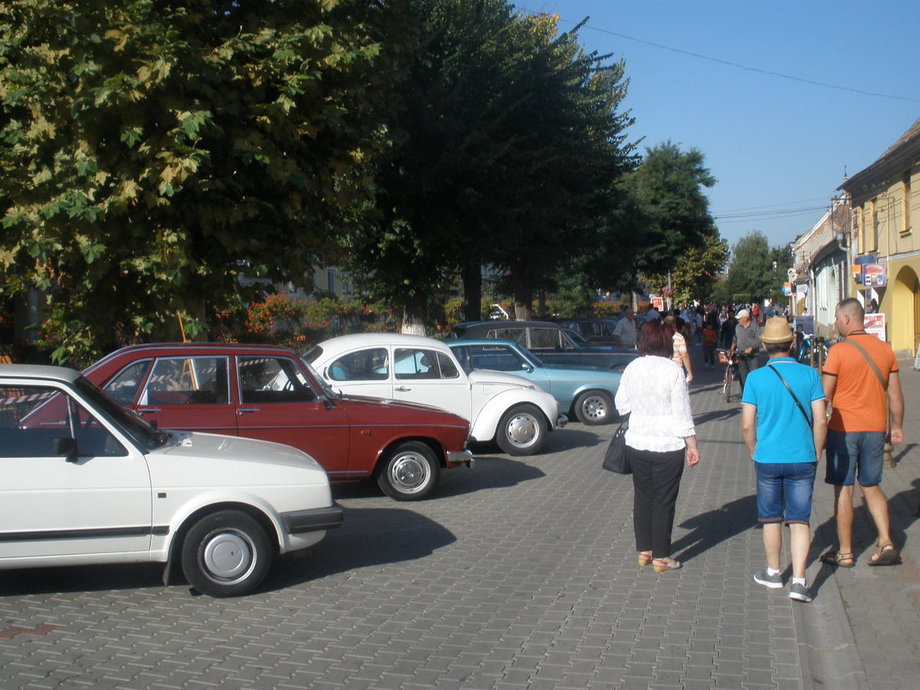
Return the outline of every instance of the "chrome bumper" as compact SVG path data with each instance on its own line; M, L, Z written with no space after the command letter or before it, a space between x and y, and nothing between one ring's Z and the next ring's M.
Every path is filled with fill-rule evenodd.
M466 464L468 467L472 467L475 463L475 459L471 451L467 450L461 451L448 451L446 454L446 459L448 463Z

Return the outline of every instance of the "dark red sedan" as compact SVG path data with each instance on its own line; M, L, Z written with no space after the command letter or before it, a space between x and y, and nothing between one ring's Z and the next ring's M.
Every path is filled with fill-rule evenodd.
M237 435L291 445L308 453L322 465L332 481L375 478L384 493L398 500L416 500L428 496L436 485L441 469L472 463L472 454L465 449L470 424L463 418L432 407L357 397L343 397L329 389L296 352L273 346L213 343L163 343L124 347L86 368L83 375L160 428Z

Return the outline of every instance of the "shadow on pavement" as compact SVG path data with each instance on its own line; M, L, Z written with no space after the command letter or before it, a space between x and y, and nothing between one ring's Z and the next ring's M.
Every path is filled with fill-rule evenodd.
M330 532L324 540L315 546L302 552L296 552L278 562L260 591L279 589L323 577L365 567L420 559L456 541L456 537L440 524L413 511L401 508L348 508L342 526Z
M29 568L0 572L0 597L53 593L92 592L115 590L151 588L162 588L163 564L123 564Z
M920 518L920 479L915 479L912 483L913 488L905 490L888 497L890 529L892 540L899 550L903 550L907 537L907 529ZM858 495L854 495L854 513L853 542L854 556L859 560L865 560L871 555L877 536L874 523L867 506L856 490ZM836 548L837 538L835 519L831 517L819 526L816 530L813 544L823 544L825 548ZM822 566L819 576L820 581L826 580L833 571L833 566ZM821 554L820 549L813 548L809 556L809 563L819 560ZM831 571L824 577L824 570ZM830 486L824 489L830 491Z
M474 468L458 467L447 470L442 470L438 485L427 501L435 501L441 498L466 494L486 489L516 486L524 482L545 477L544 472L523 462L503 456L495 457L477 453ZM374 480L363 480L354 482L338 483L332 485L332 494L334 499L368 499L384 497ZM412 505L412 502L400 503L394 501L392 505Z
M740 406L735 407L723 410L716 410L698 415L694 415L694 422L697 427L707 422L724 420L736 417L739 417L741 409ZM740 438L740 428L738 434Z
M672 551L680 561L688 561L720 543L746 531L757 525L756 497L749 495L732 501L715 510L705 512L680 523L680 526L691 530L691 532L672 543Z

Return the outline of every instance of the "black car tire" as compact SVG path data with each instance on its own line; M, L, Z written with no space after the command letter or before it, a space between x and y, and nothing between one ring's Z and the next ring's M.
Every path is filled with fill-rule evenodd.
M407 441L398 445L389 453L380 468L377 479L380 489L388 496L396 500L405 501L421 500L429 496L438 482L440 471L440 465L434 452L427 444L419 441Z
M518 456L532 455L539 452L547 437L547 422L541 410L533 405L525 404L513 407L503 415L496 431L496 440L502 451L511 455Z
M614 415L612 398L608 392L594 390L596 391L587 391L579 395L574 405L576 418L585 425L599 425L609 423Z
M222 510L203 517L190 528L183 541L181 555L182 570L190 585L201 593L216 597L239 596L250 592L260 584L269 570L273 555L270 541L263 527L251 516L236 510Z

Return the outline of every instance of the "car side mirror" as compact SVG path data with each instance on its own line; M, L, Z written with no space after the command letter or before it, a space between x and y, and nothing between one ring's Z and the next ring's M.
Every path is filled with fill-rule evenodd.
M528 372L533 372L534 368L533 366L526 362L521 364L521 369Z
M53 442L53 454L56 456L66 456L66 462L76 462L78 458L77 446L76 441L73 437L68 436L55 438Z

